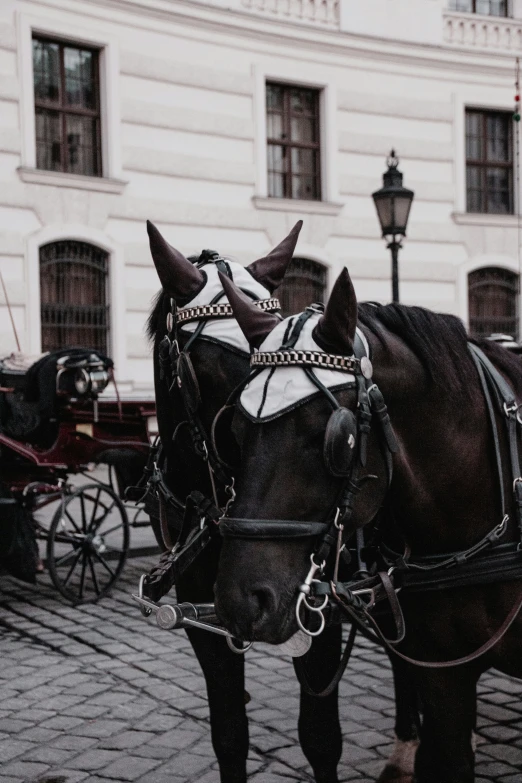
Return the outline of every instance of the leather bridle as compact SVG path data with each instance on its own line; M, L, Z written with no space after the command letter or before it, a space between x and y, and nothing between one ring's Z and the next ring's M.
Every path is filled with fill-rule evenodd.
M327 597L319 606L309 601L317 573L322 573L335 547L334 581L336 581L340 555L345 542L343 532L352 519L357 496L366 477L360 474L367 463L367 443L374 416L380 425L382 434L381 447L386 466L388 489L391 483L393 468L392 455L399 449L382 394L372 378L372 366L364 340L360 332L356 333L353 356L348 357L317 351L295 351L295 345L306 321L318 311L318 305L313 305L305 310L297 320L289 336L278 350L273 352L256 352L250 361L255 373L270 367L291 366L301 368L320 393L325 396L334 411L340 410L341 406L333 394L318 378L312 368L319 367L349 373L355 378L346 385L356 390L356 435L351 466L342 483L335 505L325 521L311 521L280 519L252 519L223 516L218 527L223 537L265 540L315 538L315 544L311 557L311 568L300 590L296 608L297 622L302 631L311 636L318 636L326 626L322 610L326 607ZM320 617L320 628L311 630L304 625L301 615L302 606ZM227 405L234 404L246 384L252 380L252 374L233 394Z
M206 324L214 319L235 318L230 304L218 301L226 295L221 288L209 303L193 307L178 308L175 299L171 298L166 319L166 332L158 347L160 380L167 384L171 399L178 388L186 418L178 423L174 431L171 443L175 441L184 425L188 428L194 453L207 465L212 493L212 499L197 491L192 491L185 499L180 499L168 486L164 470L165 450L160 442L152 455L146 492L158 500L161 532L166 550L158 563L143 580L142 589L158 598L167 592L210 541L213 529L234 496L234 479L219 458L200 416L201 400L198 381L189 354L190 349L201 335ZM196 264L199 268L211 262L232 280L233 275L227 260L214 251L204 250ZM279 299L272 297L261 299L252 291L244 287L240 289L253 300L253 304L266 312L278 312L280 307ZM176 544L171 539L168 523L168 507L174 509L183 520ZM195 329L180 349L179 331L186 323L198 321ZM237 349L220 340L221 348L237 353ZM218 494L218 484L226 500L225 505L221 506Z

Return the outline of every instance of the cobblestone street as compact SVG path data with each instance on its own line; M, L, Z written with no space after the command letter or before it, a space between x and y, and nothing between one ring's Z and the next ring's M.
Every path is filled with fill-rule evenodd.
M151 564L150 559L131 559L112 599L74 609L59 600L43 576L38 588L29 587L3 576L0 584L0 783L59 783L133 781L140 783L217 783L218 775L211 745L203 678L184 633L162 631L141 617L129 593L137 587L139 574ZM298 691L290 660L279 658L265 645L247 653L247 686L252 698L248 708L251 736L250 772L252 783L277 783L313 780L296 738ZM344 744L341 773L342 781L374 782L391 748L394 709L391 676L386 656L363 641L358 643L341 687ZM477 782L519 783L522 778L522 683L490 673L480 682Z

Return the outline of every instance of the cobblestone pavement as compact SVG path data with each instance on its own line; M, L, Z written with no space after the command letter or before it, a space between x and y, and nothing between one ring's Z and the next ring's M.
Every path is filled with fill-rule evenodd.
M218 783L218 774L209 737L209 725L203 678L183 632L165 632L141 618L129 593L136 588L139 574L150 566L152 559L131 560L114 595L98 604L72 608L61 601L43 578L39 588L26 587L7 577L0 577L0 783L57 783L135 781L139 783ZM247 686L252 698L248 708L251 732L250 774L252 783L283 783L313 780L297 743L296 730L298 703L297 688L290 660L278 657L266 645L247 653ZM386 657L364 640L357 646L341 687L344 740L341 781L374 782L391 748L394 708L390 669ZM490 672L480 683L477 782L518 783L522 780L522 683Z

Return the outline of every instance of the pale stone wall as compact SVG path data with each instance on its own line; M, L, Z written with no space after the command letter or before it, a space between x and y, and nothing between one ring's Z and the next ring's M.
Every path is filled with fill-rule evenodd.
M380 186L387 153L393 145L400 155L406 185L415 191L408 236L400 258L401 300L467 316L467 273L478 266L493 264L519 270L517 217L465 215L464 106L512 109L514 58L518 46L517 19L495 21L501 32L478 40L448 32L448 19L456 31L463 15L449 12L445 0L341 0L325 5L315 0L151 0L133 5L99 0L54 0L44 5L32 0L4 0L0 5L0 267L7 285L23 347L32 353L40 350L38 248L53 239L74 238L100 245L110 253L113 356L126 389L151 389L151 360L143 329L151 299L158 287L147 244L145 220L150 217L176 247L188 254L209 246L247 263L267 250L302 216L305 223L297 253L327 264L330 284L345 263L350 268L360 299L390 299L390 259L380 235L370 193ZM102 46L104 177L100 180L35 171L34 120L30 39L31 29ZM322 88L323 203L281 201L266 199L266 146L264 136L264 83L268 77ZM0 292L0 354L14 347L8 315ZM519 0L514 13L522 20Z

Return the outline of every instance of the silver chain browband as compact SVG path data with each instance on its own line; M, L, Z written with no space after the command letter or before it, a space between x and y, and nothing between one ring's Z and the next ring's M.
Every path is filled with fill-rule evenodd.
M180 324L192 321L218 318L229 318L234 317L231 305L227 302L224 303L208 304L178 310L176 314L176 323ZM280 301L276 298L269 298L261 300L253 300L252 303L261 310L267 312L274 312L281 309Z
M251 367L302 366L312 366L352 373L359 372L366 378L371 377L372 369L370 360L366 357L359 359L354 356L348 356L329 354L317 351L305 350L285 350L272 352L257 352L251 356Z

